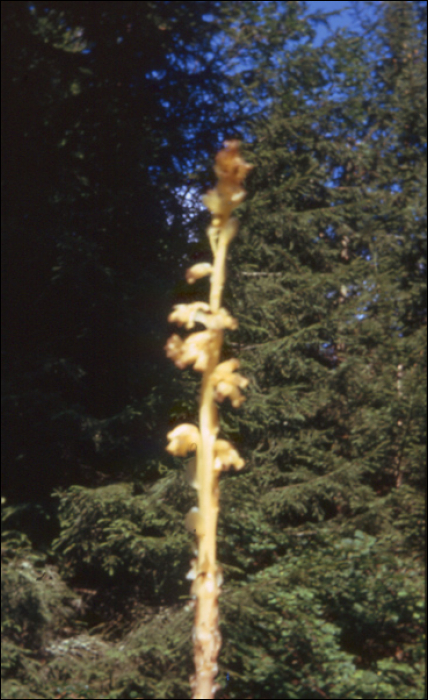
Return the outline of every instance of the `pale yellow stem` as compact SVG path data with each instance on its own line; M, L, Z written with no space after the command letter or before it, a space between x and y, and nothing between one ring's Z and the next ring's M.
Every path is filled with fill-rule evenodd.
M198 559L192 562L189 578L193 579L192 593L196 599L196 611L193 632L195 673L190 679L194 699L213 699L218 686L214 683L218 669L217 662L221 641L218 620L218 600L221 583L221 574L216 561L216 534L219 506L219 472L232 466L240 470L245 463L227 441L217 440L219 425L216 401L229 396L233 406L239 406L244 399L238 389L246 386L247 380L233 373L240 363L228 361L219 364L224 328L236 328L237 324L221 306L224 285L227 249L237 230L238 221L230 215L246 195L241 184L251 167L239 155L239 141L225 141L225 147L216 156L215 171L218 177L217 187L204 195L204 202L214 216L207 232L213 255L213 264L198 264L187 270L186 279L190 284L211 272L210 304L202 303L176 306L169 319L190 328L198 321L205 324L207 331L194 333L184 342L176 334L170 337L165 348L168 356L181 368L194 363L195 369L203 373L199 412L199 432L194 425L185 424L178 426L168 434L169 444L167 448L172 454L183 456L196 448L196 479L191 479L198 491L198 509L192 508L185 520L194 531L198 541Z
M219 362L223 338L223 330L212 330L212 348L208 365L203 375L199 415L200 434L201 438L197 458L197 465L199 512L203 520L202 533L198 543L198 560L197 571L201 581L197 587L197 594L194 634L195 675L193 679L193 698L214 698L215 688L215 678L218 669L217 659L221 644L221 637L218 625L218 602L219 590L216 557L216 536L219 502L218 474L214 470L214 445L217 438L219 428L217 407L214 400L214 387L211 378ZM225 277L225 267L227 248L225 237L220 231L214 259L210 296L210 307L212 312L219 311Z

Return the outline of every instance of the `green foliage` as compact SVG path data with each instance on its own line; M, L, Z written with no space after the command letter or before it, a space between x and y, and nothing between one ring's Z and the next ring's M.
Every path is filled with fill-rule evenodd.
M73 605L77 597L66 585L59 575L56 567L48 564L44 556L34 553L28 541L26 547L22 541L19 550L16 546L17 537L9 531L2 538L2 611L1 624L2 646L2 698L41 697L33 691L39 686L42 669L43 651L54 636L59 635L74 615Z
M353 536L339 539L326 528L295 537L289 552L226 596L223 603L225 644L222 658L230 677L228 696L238 698L249 692L254 697L277 697L306 698L310 697L355 698L422 697L424 679L422 639L423 633L423 587L421 566L415 561L411 569L405 562L385 549L386 542L356 530Z
M184 529L184 514L189 507L189 497L183 484L183 477L172 474L143 494L133 495L131 485L117 484L93 490L76 487L58 493L61 534L53 544L57 566L47 563L46 556L34 553L29 542L11 530L3 532L2 553L2 687L5 691L4 697L53 697L61 691L66 696L120 698L165 696L175 687L176 697L184 697L191 668L191 614L175 601L188 567L190 545ZM177 511L177 492L181 494L182 513ZM48 676L44 673L42 659L48 664ZM85 633L88 626L92 628L91 634Z
M169 407L168 384L173 373L161 350L167 331L166 315L187 242L186 212L181 204L182 189L188 186L188 172L204 163L216 144L220 97L215 61L206 59L215 25L201 18L212 9L212 3L111 3L107 9L102 5L6 2L2 7L3 89L7 105L2 113L4 146L2 204L2 262L4 275L2 321L4 325L3 368L4 375L3 414L9 427L2 442L5 487L10 498L48 499L53 488L62 485L93 483L95 472L131 474L158 453L167 428ZM207 114L206 94L217 107ZM154 465L147 465L148 478L153 478Z
M242 601L251 599L252 584L244 576L256 568L263 581L262 605L249 611L230 647L235 663L235 697L352 697L421 697L423 690L423 631L420 623L423 606L424 511L426 418L424 388L426 373L426 199L421 194L426 171L426 93L423 72L424 39L416 20L416 5L387 3L379 14L382 31L366 21L364 37L344 30L318 50L311 43L299 44L279 71L274 48L255 82L247 87L244 70L238 70L235 79L242 101L267 88L275 98L248 127L249 161L256 165L249 187L251 196L242 211L241 237L231 255L235 278L227 305L241 321L235 344L243 361L243 372L251 378L246 405L229 427L242 441L250 469L224 498L224 539L237 545L235 553L226 559L242 582ZM282 611L295 610L295 615L275 612L277 625L299 630L286 654L277 629L261 641L269 619L270 600L279 600L285 595ZM245 24L238 21L241 5L235 9L231 55L250 53ZM253 28L261 45L268 46L274 19ZM291 576L279 586L274 575L278 557ZM300 588L310 604L298 606ZM260 640L255 639L256 618L260 619ZM309 609L320 616L316 624Z
M182 518L194 501L182 475L182 463L163 454L165 432L182 421L194 422L196 386L163 361L167 312L176 301L191 301L171 274L188 249L194 262L204 261L206 220L177 193L183 184L204 188L217 136L239 137L248 144L245 159L256 166L248 182L248 197L240 209L240 234L231 252L224 304L241 323L225 342L225 358L238 355L251 382L241 411L222 410L222 434L235 443L248 466L222 483L218 549L225 581L219 607L224 646L219 661L220 697L353 698L424 698L424 624L426 373L426 10L424 2L356 3L355 26L329 35L321 48L312 41L320 15L308 17L304 3L151 3L117 3L86 13L83 4L36 6L38 21L19 3L4 3L5 139L2 263L7 274L5 284L4 482L3 539L2 697L187 697L193 612L185 608L190 542ZM21 501L49 496L55 487L60 516L47 527L42 513ZM65 49L73 37L97 46L89 54ZM56 536L48 561L30 546L46 546L47 532ZM138 469L136 488L123 481Z
M187 571L190 552L189 539L184 526L183 515L190 506L191 500L190 495L184 493L184 479L173 473L163 479L146 494L134 495L132 485L118 483L95 489L72 487L66 492L57 493L60 503L58 512L62 534L53 542L53 549L59 558L61 572L67 579L84 580L89 571L91 577L108 586L132 580L139 583L140 595L143 600L169 602L175 599L177 592L177 581L182 581ZM181 502L177 502L177 490L181 495Z

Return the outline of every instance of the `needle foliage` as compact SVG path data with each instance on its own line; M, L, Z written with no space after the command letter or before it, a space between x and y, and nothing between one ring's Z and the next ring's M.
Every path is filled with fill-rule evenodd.
M183 518L194 504L194 493L185 478L181 457L165 454L165 434L179 423L197 424L198 377L188 369L178 372L164 356L170 306L206 298L207 279L197 279L190 289L180 281L186 268L211 261L205 233L210 217L188 202L214 184L209 169L224 138L242 140L244 159L255 166L239 209L240 229L229 254L223 305L240 324L225 334L222 360L240 357L247 401L236 411L224 401L219 414L221 436L235 446L246 467L228 474L220 487L217 556L223 568L217 698L424 698L425 459L426 423L426 5L421 2L355 3L354 23L316 43L316 28L322 17L308 14L305 2L236 3L110 3L112 15L98 15L100 3L70 3L71 15L62 17L63 3L35 3L37 22L20 3L5 3L6 84L13 99L5 112L7 133L21 135L4 149L4 267L8 272L3 319L7 332L4 404L8 430L4 446L2 624L2 692L4 697L182 698L189 695L188 678L193 670L188 568L193 546ZM99 41L87 55L84 41Z

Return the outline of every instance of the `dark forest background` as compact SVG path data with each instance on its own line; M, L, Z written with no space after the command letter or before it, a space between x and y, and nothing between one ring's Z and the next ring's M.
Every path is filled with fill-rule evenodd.
M306 2L241 2L2 2L2 698L188 698L192 658L188 571L193 548L183 518L195 501L182 461L166 453L166 433L179 422L197 422L199 374L178 370L165 356L169 312L176 302L207 299L206 279L188 288L183 273L193 263L211 260L206 230L210 214L200 206L201 196L214 182L213 159L226 137L241 139L246 160L255 166L245 185L249 195L238 210L240 230L229 255L225 305L240 324L225 340L224 359L236 356L250 382L242 408L221 407L222 435L238 446L247 468L223 477L218 546L225 582L220 602L222 643L218 698L421 698L425 696L425 503L426 481L426 2L353 2L354 23L316 42L316 27L328 25L328 13L310 13Z

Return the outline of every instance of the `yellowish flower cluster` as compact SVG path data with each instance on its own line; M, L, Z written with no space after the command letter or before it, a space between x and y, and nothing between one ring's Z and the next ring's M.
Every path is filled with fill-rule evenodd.
M196 426L189 424L181 424L167 434L169 442L167 449L171 454L178 456L185 456L190 451L196 450L199 442L199 432Z
M196 370L203 372L207 369L211 352L211 347L216 339L210 331L203 331L194 333L183 341L179 336L175 334L169 338L165 347L167 356L173 360L177 367L182 369L188 365L193 364Z
M239 222L230 214L243 200L246 193L241 184L252 166L245 162L239 152L239 141L225 141L225 147L216 156L214 169L218 179L217 185L204 196L203 201L212 214L212 221L207 231L213 255L213 263L198 263L187 270L186 279L189 284L209 275L211 282L209 303L201 302L176 305L167 320L190 330L199 322L206 330L192 332L185 340L175 333L168 339L165 349L167 354L180 369L190 365L203 374L199 411L199 428L191 424L181 424L168 433L168 451L175 456L183 456L196 451L196 459L189 460L188 475L190 482L198 491L198 506L191 509L186 518L186 527L197 537L197 559L192 560L188 578L192 580L191 594L196 603L195 623L193 632L195 663L195 673L191 679L193 698L213 698L218 687L214 681L218 669L217 658L222 643L218 625L218 598L222 581L222 572L216 561L216 534L219 494L218 481L221 471L233 468L241 470L245 462L228 440L216 439L219 431L217 403L228 397L234 407L239 407L245 399L240 390L248 386L248 380L237 373L239 361L235 359L219 362L225 329L236 329L238 324L220 304L224 285L227 248L237 232Z
M233 407L238 407L244 402L245 398L240 392L240 388L245 388L248 384L248 380L240 375L232 373L241 366L237 359L231 359L218 365L210 379L215 388L215 399L222 402L225 397L229 397Z

